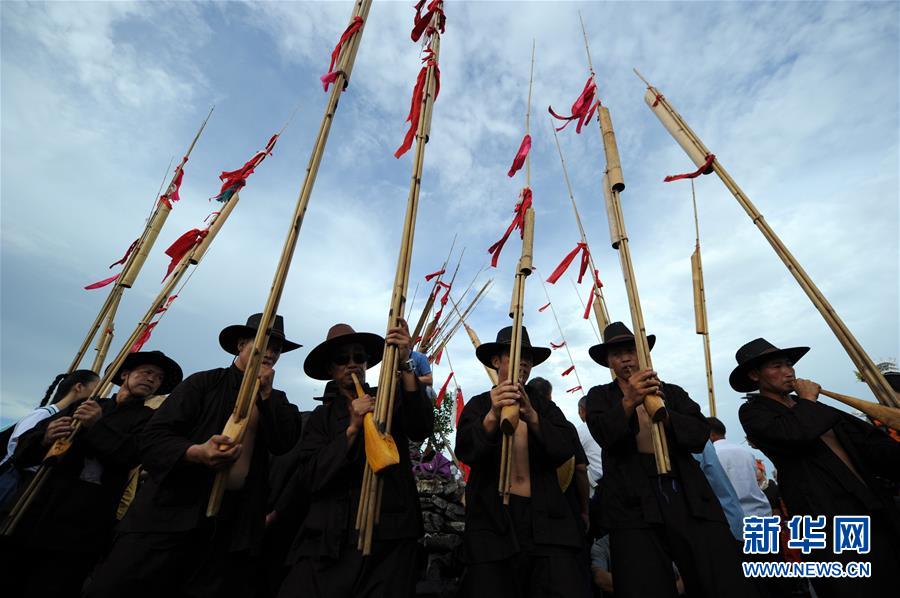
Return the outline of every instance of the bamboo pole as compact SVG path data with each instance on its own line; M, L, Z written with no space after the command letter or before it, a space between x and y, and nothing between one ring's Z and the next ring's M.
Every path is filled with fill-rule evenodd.
M692 279L694 295L695 323L696 334L703 336L704 346L704 353L710 416L717 417L711 360L709 330L706 305L705 288L702 266L699 230L699 222L695 191L693 179L691 179L692 202L695 227L695 250L691 257L692 271Z
M387 322L387 330L398 326L403 315L409 281L417 213L423 173L425 149L428 140L437 82L436 68L440 55L440 34L438 24L439 15L435 12L432 16L431 26L434 30L427 43L431 50L433 63L427 63L418 125L416 134L411 178L390 307ZM371 554L375 524L379 523L383 489L382 479L373 470L366 462L357 515L358 547L364 556ZM375 403L374 420L379 431L387 435L391 433L396 394L401 379L397 374L399 363L399 353L395 345L386 345L383 355Z
M114 336L114 319L118 304L116 300L116 305L110 310L102 333L98 338L95 350L96 354L90 370L96 372L100 372L106 359L112 341ZM116 297L120 300L123 294L119 293Z
M457 315L457 319L449 329L444 333L431 354L434 357L444 349L455 334L463 322L463 318L469 314L479 304L483 297L483 293L489 288L492 283L492 279L490 279L484 285L461 314L458 309L458 303L454 301L448 294L448 298L454 307L454 311Z
M583 311L586 310L586 305L579 292L574 279L570 277L569 279L575 294L578 298L581 305ZM593 321L589 319L588 321L595 336L599 344L603 342L601 337Z
M441 322L439 319L443 305L435 315L434 319L431 321L423 334L423 338L420 344L420 351L424 353L430 349L437 333L445 326L450 314L448 313ZM446 290L447 294L452 288L461 265L461 261L465 251L465 246L459 257L456 267Z
M706 170L716 173L769 243L824 319L879 402L886 406L900 407L900 403L884 376L810 277L766 221L763 216L718 160L708 149L659 90L651 85L635 70L636 75L647 85L645 101L667 130L685 151L698 167L709 165Z
M546 284L541 277L542 286L552 313L561 339L564 346L577 381L579 386L581 387L581 396L585 396L585 391L581 381L573 358L570 349L566 340L556 312L552 302L550 298Z
M66 373L71 373L77 369L104 319L110 322L114 319L117 307L125 288L130 288L140 271L172 208L164 201L157 199L154 209L137 244L124 264L123 269L91 326L68 369ZM185 155L185 160L189 157L196 143L203 131L214 109L212 107L193 139ZM174 184L183 168L184 160L175 170L165 195L167 198L175 189Z
M319 129L309 160L304 178L272 284L238 394L233 412L223 432L231 437L241 428L245 427L249 419L250 409L257 394L259 369L271 332L305 215L340 97L350 78L372 0L356 0L350 22L357 16L363 20L362 26L341 49L337 65L337 76L330 93ZM207 516L212 517L218 514L224 492L224 482L228 471L222 471L217 474L207 507Z
M416 325L411 335L413 340L413 348L418 343L427 319L430 315L432 309L439 289L439 285L444 272L436 276L434 284ZM455 234L450 250L447 257L443 263L440 272L445 270L451 256L456 240Z
M476 350L481 344L480 340L474 330L463 319L463 324L473 346ZM483 366L493 386L496 386L499 382L497 372L491 368Z

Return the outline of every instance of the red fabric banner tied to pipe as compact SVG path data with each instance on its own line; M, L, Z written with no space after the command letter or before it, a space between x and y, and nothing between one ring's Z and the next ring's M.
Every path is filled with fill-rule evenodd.
M223 181L219 194L211 199L224 203L228 201L232 196L246 185L246 180L266 157L271 155L279 135L276 134L271 137L264 150L259 151L239 169L232 171L223 171L219 176L220 180Z
M562 342L558 344L551 341L550 344L552 349L559 349L565 346L566 345L566 341L562 341Z
M582 390L582 386L578 385L580 386L576 386L565 391L568 393L573 393Z
M461 388L457 388L456 400L455 409L455 426L457 426L465 405L464 398L462 393Z
M438 98L440 87L440 70L434 58L433 51L428 47L422 60L425 64L420 71L413 92L410 111L406 120L410 125L402 144L394 153L395 157L399 158L411 148L416 134L421 116L423 100L428 69L433 67L435 86L433 102Z
M438 271L436 271L425 276L425 281L429 283L432 279L445 273L445 269L441 269Z
M532 142L530 135L525 134L516 155L508 172L508 177L513 177L517 171L519 171L523 166L531 148Z
M538 311L541 312L545 311L551 304L549 301L548 303L539 308Z
M109 269L117 265L124 264L127 260L139 242L140 238L134 240L127 250L123 257L109 266Z
M714 154L711 153L707 155L706 160L696 171L689 173L665 176L664 182L670 182L685 179L693 179L698 177L712 165L716 158Z
M573 365L568 368L560 375L565 376L566 376L575 370L575 366Z
M131 348L129 352L134 353L140 351L146 343L150 338L153 330L156 326L158 322L151 322L146 328L138 339Z
M451 371L448 376L441 388L437 396L435 403L435 408L440 408L443 400L446 395L447 388L449 383L455 374Z
M176 169L176 175L166 192L160 197L160 201L166 205L171 210L174 202L180 201L180 187L182 183L184 174L184 166L188 160L188 156L184 156L182 161Z
M433 358L432 362L437 365L440 365L441 360L444 350L443 346Z
M83 288L86 290L92 290L101 288L106 286L115 281L120 277L122 273L121 272L109 278L87 285Z
M411 32L411 41L418 42L424 34L427 39L435 32L435 28L430 24L435 14L438 14L437 25L437 29L443 34L445 31L446 18L443 9L443 0L433 0L428 5L425 13L422 15L422 8L425 6L426 0L420 0L414 7L416 14L414 17L414 26Z
M169 297L165 303L158 308L155 314L159 314L167 311L171 304L178 296L177 294Z
M325 92L327 92L329 85L335 82L338 76L342 71L334 69L338 61L342 48L355 33L362 29L364 21L360 16L354 16L351 22L342 34L331 55L331 59L328 72L320 77Z
M589 122L600 103L596 96L597 87L592 74L588 79L582 92L574 102L571 109L571 116L563 116L559 115L553 111L552 107L548 107L549 112L554 118L567 122L556 130L561 132L572 120L577 120L576 130L576 134L580 134L582 127Z
M188 252L201 242L208 235L208 229L191 229L178 238L169 248L165 250L165 254L172 258L163 280L169 276L178 264Z
M599 280L599 271L595 269L594 272L594 284L592 284L590 292L583 316L583 319L589 319L589 315L592 308L595 297L594 287L595 288L599 289L603 287L603 283Z
M488 248L488 252L492 255L491 266L496 267L500 254L505 243L508 239L512 231L517 228L520 230L520 237L524 237L524 224L525 214L532 205L532 192L530 188L525 188L522 192L521 199L516 205L514 209L514 218L501 239Z
M581 252L581 261L578 279L580 285L588 268L590 256L586 243L579 242L573 250L568 254L564 258L548 278L547 282L551 284L555 284L568 268L578 253Z

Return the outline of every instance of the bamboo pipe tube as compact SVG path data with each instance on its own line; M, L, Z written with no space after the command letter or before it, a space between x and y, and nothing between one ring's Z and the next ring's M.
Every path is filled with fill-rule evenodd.
M463 319L473 308L479 304L482 297L482 292L480 291L462 314L459 314L457 305L454 301L454 309L458 316L458 318L450 328L443 336L437 347L432 353L432 357L438 355L444 349L463 323ZM489 280L482 289L482 291L490 285L491 281Z
M618 150L614 135L611 118L609 111L605 106L598 107L598 118L600 125L606 158L606 174L610 189L617 192L622 192L625 188Z
M106 359L114 334L114 318L117 307L110 310L103 333L99 337L95 349L96 355L91 367L91 371L96 372L101 372ZM120 301L122 293L115 295Z
M900 401L896 398L890 385L831 305L799 263L768 224L762 215L717 159L713 159L710 165L712 170L716 173L769 243L828 324L879 402L884 405L900 407ZM658 118L663 114L677 125L674 129L666 128L696 164L697 157L703 155L703 164L711 153L664 96L635 71L649 87L644 99ZM667 122L660 118L665 127Z
M464 322L465 328L474 348L477 349L481 343L476 333L468 324ZM496 386L499 382L496 370L483 366L486 372L491 381L492 385Z
M609 224L610 243L614 249L618 249L620 243L625 236L623 232L619 227L619 222L615 212L610 184L608 176L604 173L602 181L607 216Z
M363 19L363 25L341 50L337 68L338 74L327 101L325 111L308 163L304 179L273 280L270 293L265 306L235 405L235 412L247 414L249 405L254 398L253 389L274 321L310 198L341 94L349 81L372 0L356 0L351 18L358 16ZM216 516L218 499L211 495L207 510L207 516Z
M421 334L426 321L430 314L439 291L439 284L443 274L439 274L435 279L434 285L431 291L417 323L412 333L413 344L414 348ZM445 270L453 251L456 239L456 234L453 240L450 251L441 268L442 271Z
M842 394L824 389L820 389L820 393L860 411L869 417L880 421L891 428L900 431L900 408L891 407Z
M696 333L703 336L704 352L704 358L709 404L709 412L712 417L716 417L716 408L711 359L709 331L706 306L705 290L702 266L699 231L699 221L693 180L691 180L692 200L696 237L695 250L691 257Z

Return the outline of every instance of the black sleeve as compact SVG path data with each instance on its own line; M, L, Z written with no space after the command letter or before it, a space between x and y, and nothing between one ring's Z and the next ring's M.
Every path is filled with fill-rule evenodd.
M307 481L310 493L315 494L326 490L350 466L361 456L364 432L360 429L352 445L347 447L346 427L332 437L329 433L327 422L329 415L329 407L319 405L308 420L301 442L300 457L302 465L298 473ZM335 399L342 402L344 399Z
M789 450L803 447L816 440L840 421L840 411L814 401L798 399L795 407L777 411L755 403L771 399L758 398L750 400L739 408L739 418L749 440L759 447L771 447L777 450Z
M259 424L269 452L274 455L280 455L286 453L295 447L300 437L301 427L301 421L298 408L287 400L286 394L282 391L273 389L268 400L258 400L256 404L259 411Z
M682 388L672 384L663 384L668 416L666 427L668 441L693 453L700 453L709 439L710 427L698 404L692 400Z
M499 450L500 438L499 425L493 434L488 434L484 429L483 420L490 408L490 398L489 393L484 393L469 400L466 404L458 423L455 450L458 459L464 463L471 465L491 456L495 451Z
M106 414L90 428L84 431L84 440L97 456L102 463L128 468L137 466L140 462L140 456L138 436L143 427L153 415L153 411L145 406L138 408L131 408L126 412Z
M70 406L66 409L40 421L32 428L19 436L13 457L13 461L19 469L41 464L50 447L43 446L43 438L49 424L60 417L68 416L72 417L77 404Z
M632 413L630 417L626 417L621 397L609 397L603 386L597 386L590 390L586 398L587 421L590 432L602 449L610 449L622 442L634 437L638 431L638 423L636 414Z
M545 459L557 467L563 464L575 454L571 430L575 430L557 405L551 401L541 401L541 410L539 414L539 422L538 431L534 431L529 425L529 445L538 451L531 453L537 457ZM537 440L533 444L532 440Z
M858 419L852 416L844 416L845 421L850 422L855 445L865 462L866 467L873 473L877 475L893 481L900 481L900 444L889 437L886 433L867 422Z
M398 407L404 430L410 440L419 442L423 441L433 433L434 425L434 405L426 393L424 388L417 380L417 389L413 391L405 391L400 380L400 399Z

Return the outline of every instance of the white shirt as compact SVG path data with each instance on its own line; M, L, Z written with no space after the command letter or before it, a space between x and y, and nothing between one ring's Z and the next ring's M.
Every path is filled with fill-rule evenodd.
M759 487L756 478L756 466L754 454L748 449L732 443L724 438L713 443L719 460L737 494L744 512L745 516L768 516L773 513L767 498Z
M602 476L601 448L597 443L591 434L587 425L585 422L581 422L576 427L581 444L588 460L588 475L591 487L592 489L596 486L598 481Z
M16 425L8 443L6 453L0 464L6 463L14 453L17 445L18 439L21 435L30 430L43 420L59 412L57 405L48 405L36 409L22 418ZM28 469L31 470L36 470L36 466Z

